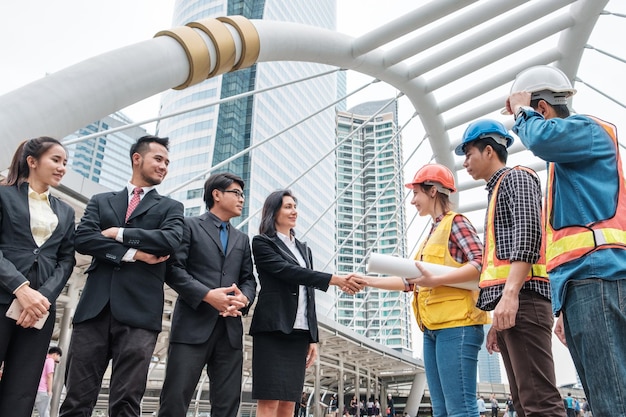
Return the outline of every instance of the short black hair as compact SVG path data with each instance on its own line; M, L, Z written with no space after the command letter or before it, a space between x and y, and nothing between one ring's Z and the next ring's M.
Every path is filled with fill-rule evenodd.
M152 135L146 135L139 138L132 146L130 150L130 158L132 164L132 158L135 153L139 153L140 155L144 155L148 151L150 143L157 143L163 146L168 150L169 142L169 137L160 137Z
M57 354L60 356L62 356L62 350L61 348L56 346L49 347L48 354Z
M548 102L545 100L542 101L544 101L554 109L556 114L559 118L566 118L570 116L571 114L569 109L567 105L565 104L553 105ZM539 101L543 99L535 99L531 101L530 105L533 109L537 110Z
M242 178L234 174L230 173L217 173L212 175L205 181L204 188L204 194L203 199L206 205L207 209L211 209L215 203L212 195L212 191L216 189L222 191L226 189L234 182L240 185L240 186L243 191L245 183Z
M491 146L501 162L506 164L508 156L508 152L507 148L503 145L496 142L493 138L489 137L484 137L468 143L467 142L466 146L474 146L482 153L487 146Z

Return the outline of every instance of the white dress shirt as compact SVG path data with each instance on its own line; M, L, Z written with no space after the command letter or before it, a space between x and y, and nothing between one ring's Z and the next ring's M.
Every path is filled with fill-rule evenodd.
M49 190L40 194L29 187L28 191L28 195L30 222L31 233L35 242L38 246L42 246L46 242L58 225L58 218L51 208L49 200Z
M133 248L129 248L122 258L122 262L135 262L134 257L138 249ZM127 188L128 200L129 204L134 192L135 186L129 182L126 187ZM140 201L141 201L147 193L157 186L151 186L149 187L141 187L144 191L139 195ZM116 241L123 243L123 238L124 228L120 227L116 236Z
M295 321L293 327L294 329L309 330L307 314L307 287L299 284L299 293L298 304ZM289 249L296 259L301 267L306 268L306 263L302 255L295 244L296 240L277 231L277 235Z

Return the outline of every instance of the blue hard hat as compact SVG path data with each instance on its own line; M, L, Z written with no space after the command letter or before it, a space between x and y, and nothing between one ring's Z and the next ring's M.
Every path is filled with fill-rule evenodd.
M479 139L489 137L493 139L497 143L501 144L507 148L511 146L514 140L514 139L502 123L498 121L490 119L482 119L469 124L465 131L461 142L455 149L455 155L465 155L464 149L466 144Z

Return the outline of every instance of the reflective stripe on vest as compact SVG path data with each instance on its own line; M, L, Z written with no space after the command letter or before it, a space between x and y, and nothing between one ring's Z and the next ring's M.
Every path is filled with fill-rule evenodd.
M483 256L483 266L480 278L479 287L483 288L495 285L504 284L509 274L511 263L509 259L503 260L499 259L496 254L495 243L495 211L499 187L501 182L513 169L517 169L526 171L533 175L537 175L535 171L526 167L520 166L516 166L501 176L496 183L492 192L492 197L489 203L487 213L487 224L485 234L485 238ZM548 276L546 270L545 255L545 239L542 238L540 257L537 263L533 264L529 273L525 280L529 281L532 279L548 281Z
M427 328L433 330L471 325L488 324L490 319L488 313L478 309L476 305L478 291L472 291L446 286L430 287L415 288L412 305L414 314L419 327L423 330ZM460 268L463 264L456 261L451 255L448 247L453 221L457 213L449 211L442 219L433 232L422 244L414 259L426 262Z
M569 226L556 230L552 226L554 184L556 180L554 163L549 163L546 196L546 223L545 227L547 244L546 254L548 271L551 271L565 263L575 260L599 249L616 248L626 249L626 189L617 137L617 132L615 126L594 117L587 116L602 127L609 135L614 144L616 152L616 159L619 184L617 203L615 214L611 218L584 225L577 225Z

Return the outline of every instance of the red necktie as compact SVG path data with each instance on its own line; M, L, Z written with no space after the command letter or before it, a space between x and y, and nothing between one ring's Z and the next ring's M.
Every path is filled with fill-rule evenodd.
M143 188L137 187L133 190L133 195L129 202L126 214L125 221L128 222L128 220L131 215L138 205L141 199L140 200L140 196L143 192Z

